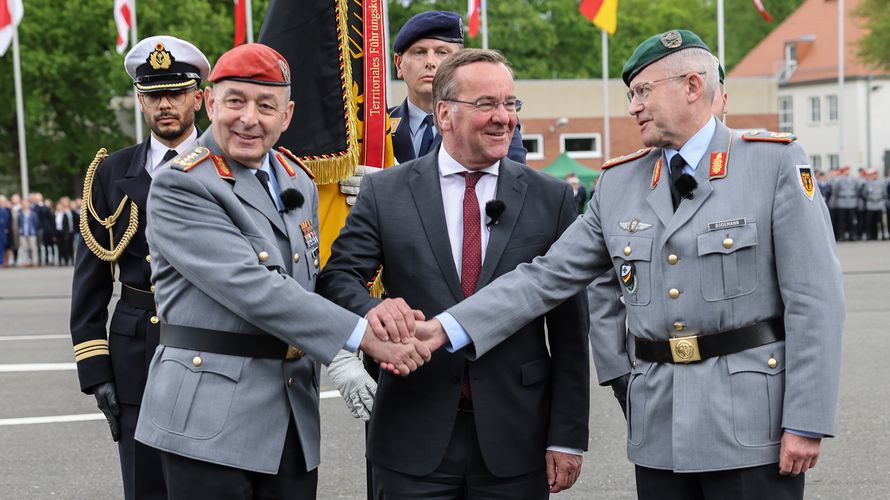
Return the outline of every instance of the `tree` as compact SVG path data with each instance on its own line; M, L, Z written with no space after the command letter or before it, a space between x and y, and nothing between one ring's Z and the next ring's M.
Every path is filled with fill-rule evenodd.
M866 33L859 41L858 55L864 63L886 70L890 70L890 4L885 0L863 0L853 11L853 15L861 20Z

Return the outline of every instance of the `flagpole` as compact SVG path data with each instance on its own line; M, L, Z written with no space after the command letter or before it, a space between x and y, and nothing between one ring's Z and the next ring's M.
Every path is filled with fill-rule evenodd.
M602 93L603 103L603 126L604 134L602 147L603 153L603 162L611 158L610 149L610 123L609 100L609 90L608 47L608 35L606 30L601 29L602 61L602 85L603 89Z
M488 36L487 9L487 0L482 0L481 5L481 21L482 43L482 49L489 49Z
M844 0L839 0L838 5L838 79L838 115L837 119L838 125L838 166L841 167L845 165L844 156L843 131L843 95L845 79L845 4ZM871 92L868 87L865 92Z
M719 63L725 67L726 67L725 54L725 42L724 27L725 23L724 16L724 0L718 0L717 3L718 41L718 53Z
M245 9L245 13L246 33L247 43L253 43L254 41L251 0L246 0Z
M13 38L12 42L13 46L14 82L15 88L18 135L21 178L22 192L23 199L27 199L29 192L28 165L24 116L19 47L18 31L16 23L12 22Z
M134 88L133 94L134 108L135 130L135 135L136 143L143 141L143 119L138 100L138 93ZM133 0L131 4L132 8L131 17L132 21L130 38L131 36L131 47L135 46L138 42L137 27L136 5L136 1Z

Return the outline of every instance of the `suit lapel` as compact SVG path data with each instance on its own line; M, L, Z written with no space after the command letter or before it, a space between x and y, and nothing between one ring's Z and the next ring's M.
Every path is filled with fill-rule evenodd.
M116 181L117 186L141 209L145 209L147 197L151 181L151 177L145 167L148 153L150 139L146 138L138 147L132 159L125 175Z
M463 300L463 293L460 286L460 279L455 268L448 232L446 224L437 163L437 154L433 153L418 160L412 165L413 171L408 181L411 193L432 252L436 260L455 301Z
M397 158L400 163L404 163L415 158L414 147L411 138L408 106L407 99L395 110L400 118L398 125L393 135L393 150L404 152L401 157Z
M650 190L647 201L650 206L665 227L669 225L674 213L671 199L669 169L663 158L663 150L658 149L658 155L652 161L652 169L653 180L656 176L655 170L661 168L657 175L658 179L655 188ZM660 167L655 166L660 161Z
M297 244L303 236L302 231L298 229L300 225L303 221L299 220L299 210L289 210L281 214L281 218L285 221L286 230L292 255L301 250ZM279 162L275 154L273 156L271 162L281 188L282 192L288 189L295 189L302 194L305 201L309 198L307 193L302 193L299 186L294 177L289 174ZM317 233L320 228L313 228ZM294 165L291 165L292 168L300 168Z
M503 159L500 164L497 183L496 198L504 202L505 209L496 225L489 226L489 238L484 263L477 284L477 291L490 281L515 227L517 222L517 216L521 211L527 189L527 184L521 180L523 173L519 165L508 159Z

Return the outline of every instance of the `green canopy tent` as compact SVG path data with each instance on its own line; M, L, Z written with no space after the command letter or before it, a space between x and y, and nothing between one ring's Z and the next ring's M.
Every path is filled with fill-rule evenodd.
M542 169L542 171L558 178L565 180L566 175L573 172L579 179L582 185L589 188L592 184L601 174L601 172L587 167L568 156L564 151L554 162Z

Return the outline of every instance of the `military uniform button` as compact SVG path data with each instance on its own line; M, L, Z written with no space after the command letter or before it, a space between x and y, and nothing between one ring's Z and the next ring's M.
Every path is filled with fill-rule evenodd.
M667 259L668 263L671 265L675 265L679 261L679 257L678 256L674 254L670 254Z
M319 267L319 259L315 258L313 262L315 267Z
M150 254L145 256L145 261L149 263L151 262L151 256Z
M634 368L636 367L636 360L634 360L631 362L632 368Z
M294 381L292 377L289 377L287 381L288 388L292 386Z
M197 367L201 365L203 361L201 357L199 356L195 356L194 358L193 356L192 362L193 366Z
M150 322L153 324L158 324L159 322L159 318L155 315L154 315L150 317Z
M673 299L675 299L679 297L680 296L680 292L678 289L674 288L673 288L669 290L669 296Z
M626 256L628 256L632 253L632 249L630 246L626 246L623 250L623 254Z
M294 263L298 263L300 261L300 257L301 258L299 253L295 253L293 257L293 259Z
M733 247L732 246L734 245L734 240L731 238L727 238L723 240L723 244L724 248L728 249Z
M150 288L150 292L154 293L156 290L156 289L155 285L151 285Z
M674 327L675 331L681 331L684 329L684 325L682 323L678 322L674 322L673 325L673 329Z
M770 369L774 369L778 366L778 362L774 357L770 357L768 360L767 364Z
M260 262L266 262L269 258L269 253L265 251L262 251L258 253L258 258Z

